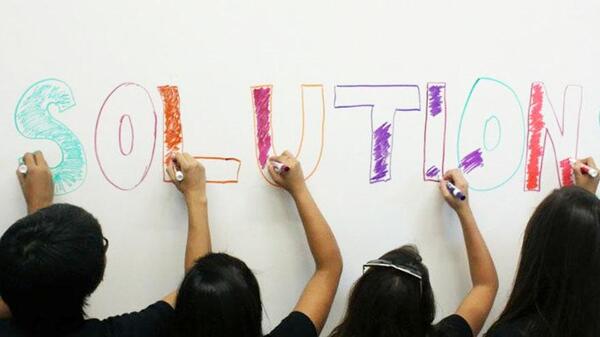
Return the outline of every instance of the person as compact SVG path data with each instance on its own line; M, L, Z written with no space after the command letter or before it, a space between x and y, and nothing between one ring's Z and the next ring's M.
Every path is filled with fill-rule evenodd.
M489 330L486 336L492 337L515 336L530 337L545 336L572 336L583 337L600 336L600 202L596 196L599 178L582 173L581 169L584 164L597 169L595 162L591 157L576 162L574 169L575 179L575 186L565 187L553 191L537 206L526 227L521 251L521 255L512 291L505 307L498 319Z
M5 337L85 337L89 336L100 337L158 337L167 335L174 315L176 291L139 312L112 317L104 320L86 319L85 308L87 299L102 281L106 264L106 254L109 244L97 219L82 208L67 204L53 204L54 191L51 173L42 152L24 154L24 162L28 169L26 174L17 172L29 214L12 225L0 238L0 317L0 336ZM207 215L204 168L187 154L178 154L176 160L186 177L185 181L176 185L184 194L189 216L188 237L185 261L186 270L191 268L194 260L211 250L205 239ZM172 177L174 169L172 164L169 170Z
M176 305L173 336L178 337L262 337L262 306L258 282L246 264L233 256L221 253L211 253L198 260L182 281ZM339 282L342 269L342 258L334 236L327 222L314 201L306 185L301 165L287 150L280 156L270 158L269 172L274 182L288 191L294 200L304 227L309 246L313 256L316 268L293 310L268 336L275 337L297 336L302 337L316 337L324 326ZM273 161L287 166L290 170L277 173L273 167Z
M492 307L498 288L498 280L493 261L477 225L469 204L468 185L461 173L457 170L451 170L444 175L439 184L441 193L446 201L456 212L460 220L464 237L471 274L472 287L454 314L443 319L436 325L432 324L435 317L434 297L428 271L416 247L408 245L388 252L378 259L367 262L363 268L363 274L355 283L349 297L346 313L342 321L331 333L329 337L395 337L399 336L422 337L440 336L465 337L478 335ZM464 202L453 196L446 184L449 180L467 196Z

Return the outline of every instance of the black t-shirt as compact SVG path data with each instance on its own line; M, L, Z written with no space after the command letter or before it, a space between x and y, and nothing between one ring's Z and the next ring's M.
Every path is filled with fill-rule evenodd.
M318 335L315 327L311 320L304 314L300 312L292 312L289 316L282 321L270 334L264 337L317 337ZM471 329L467 322L460 315L452 315L445 318L433 327L433 333L430 337L474 337Z
M167 336L169 328L174 316L174 311L170 305L163 301L160 301L139 312L131 313L113 317L104 320L90 319L85 321L80 329L64 336L65 337L160 337ZM0 320L0 336L5 337L24 337L28 336L24 332L13 325L10 320Z
M524 337L530 334L526 331L530 322L526 319L517 319L519 320L502 323L497 326L492 330L488 331L486 336L491 337Z
M314 325L310 319L304 314L300 312L295 311L288 316L276 327L275 327L271 333L264 337L318 337L317 331Z
M445 318L438 323L433 327L433 333L430 337L473 337L473 333L470 327L464 318L459 315L454 314Z

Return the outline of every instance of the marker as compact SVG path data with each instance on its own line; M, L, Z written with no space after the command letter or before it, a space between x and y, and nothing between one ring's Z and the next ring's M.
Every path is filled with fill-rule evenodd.
M172 158L174 165L175 173L175 177L178 182L182 182L184 179L184 175L182 171L180 170L175 157L175 155L173 152Z
M452 195L462 201L463 201L467 198L466 197L461 190L449 181L447 181L446 184L447 189L452 193Z
M582 174L587 174L593 178L596 178L598 175L599 174L597 170L583 163L580 170ZM571 158L570 157L569 161L572 167L576 164L576 160Z
M289 171L290 169L288 166L282 163L276 161L272 161L271 163L276 173L280 174L284 174L284 173Z
M27 165L23 164L21 164L20 166L19 164L18 171L23 174L27 174L28 170L28 169Z
M450 193L456 198L462 201L463 201L466 199L466 195L457 187L449 181L446 181L446 186ZM441 182L440 181L438 178L437 182Z
M176 167L175 171L176 171L175 177L176 175L176 179L179 183L180 182L184 180L184 176L183 172L182 172L178 169Z

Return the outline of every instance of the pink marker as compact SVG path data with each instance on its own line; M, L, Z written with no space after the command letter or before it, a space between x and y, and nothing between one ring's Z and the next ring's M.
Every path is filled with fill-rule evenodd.
M290 169L288 166L282 163L276 161L272 161L271 163L276 173L281 174L283 174L289 171Z
M597 170L583 163L580 170L582 174L587 174L593 178L596 178L598 175L599 174ZM575 163L576 165L576 160L572 159L569 159L570 164L574 167Z

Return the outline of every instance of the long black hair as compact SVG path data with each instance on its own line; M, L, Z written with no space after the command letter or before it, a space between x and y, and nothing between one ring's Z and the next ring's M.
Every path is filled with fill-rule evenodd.
M254 275L243 261L223 253L211 253L199 259L185 277L180 288L175 310L176 314L173 335L177 337L262 337L262 307L258 283Z
M579 187L566 187L554 191L542 201L533 214L526 228L519 265L512 292L505 308L498 320L490 329L492 333L507 323L522 325L522 333L527 336L575 336L579 337L600 336L600 202L595 195Z
M357 280L350 294L347 311L343 320L333 331L329 337L422 337L427 335L432 328L432 323L435 317L435 303L427 269L423 262L415 246L404 246L384 254L381 259L386 260L398 265L409 266L419 272L422 276L421 280L405 272L391 268L373 267L368 270Z

